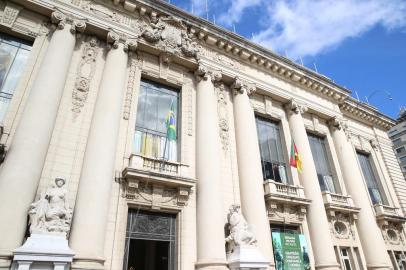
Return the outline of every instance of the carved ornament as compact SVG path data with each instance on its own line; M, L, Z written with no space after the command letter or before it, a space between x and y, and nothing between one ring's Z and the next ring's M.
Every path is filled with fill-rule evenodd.
M141 60L138 54L133 54L133 55L130 60L130 69L129 74L126 91L124 106L123 119L128 120L130 116L131 106L132 105L133 93L136 81L136 71L137 67L139 67Z
M219 129L222 146L223 150L227 151L229 146L229 125L228 118L227 105L228 93L226 89L225 88L224 83L220 82L215 82L214 84L217 97L217 108L219 123Z
M256 91L256 87L255 84L246 82L242 80L237 76L234 79L234 81L230 87L233 91L234 95L239 94L247 93L247 95L250 95Z
M7 1L4 9L2 18L1 19L0 24L11 28L16 20L20 12L23 8L23 7Z
M220 70L218 70L212 69L206 66L205 64L199 63L197 70L194 73L198 81L211 79L210 80L214 83L215 82L219 82L222 78L222 74Z
M51 23L56 24L58 29L64 29L67 23L71 26L70 31L73 35L77 32L84 32L85 28L86 28L86 24L84 19L81 19L69 14L66 14L58 10L55 11L51 13Z
M306 105L298 103L296 100L292 99L286 104L285 103L285 108L290 111L294 112L296 114L301 114L305 113L308 109L308 107Z
M161 184L150 184L150 183L133 179L128 179L123 182L124 188L124 197L130 202L136 204L150 207L153 209L180 209L187 205L191 191L191 187L171 187Z
M90 83L93 78L95 72L96 66L96 60L99 50L99 43L98 39L94 37L90 37L88 41L84 45L82 53L82 57L79 63L77 70L76 80L74 89L72 93L72 110L75 114L75 115L79 114L87 99L90 87Z
M273 202L268 202L267 205L267 210L268 216L271 220L276 221L277 221L288 224L301 224L303 221L306 215L307 210L305 205L291 205Z

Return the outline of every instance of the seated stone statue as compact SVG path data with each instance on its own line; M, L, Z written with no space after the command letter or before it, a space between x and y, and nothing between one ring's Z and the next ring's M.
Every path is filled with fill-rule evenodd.
M250 229L248 223L240 212L240 205L232 205L229 210L228 219L228 224L230 233L228 237L226 238L226 242L230 244L231 249L236 246L255 245L257 241L253 233Z
M72 215L72 210L69 206L67 200L65 184L65 179L61 178L55 178L55 185L47 189L41 196L39 200L31 204L28 214L30 218L30 233L53 233L51 232L69 234Z

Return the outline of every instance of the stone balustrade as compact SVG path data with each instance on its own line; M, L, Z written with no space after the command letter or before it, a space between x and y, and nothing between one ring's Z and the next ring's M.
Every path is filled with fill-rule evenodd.
M323 191L322 194L324 204L327 212L330 216L332 215L334 216L336 211L337 212L352 213L354 217L355 218L356 218L356 214L359 212L360 208L356 207L353 202L352 197L348 195L333 193L327 191Z
M306 205L308 201L305 196L303 187L298 185L293 185L282 183L277 182L272 180L265 180L264 183L265 196L266 200L275 200L300 204L300 202L305 202Z
M189 170L189 166L178 162L170 161L152 157L149 157L137 154L133 154L130 158L129 167L134 169L143 170L147 172L152 172L182 177L190 177Z

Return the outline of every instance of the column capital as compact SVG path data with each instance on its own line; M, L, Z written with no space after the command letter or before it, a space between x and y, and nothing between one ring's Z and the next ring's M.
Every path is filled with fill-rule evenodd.
M298 102L294 99L291 99L289 102L284 105L285 109L286 109L295 113L296 114L301 114L305 113L308 109L308 107L304 104L302 104Z
M213 83L221 81L222 77L222 75L221 71L210 67L200 62L199 61L197 70L194 73L198 81L204 80L208 80L210 77L210 79Z
M230 86L234 94L235 95L240 94L247 93L247 95L250 95L256 91L256 86L254 83L250 83L246 81L242 80L237 76L234 79L233 83Z
M123 50L126 52L135 51L138 45L137 38L131 37L127 37L126 35L118 33L114 31L110 30L107 34L107 43L109 47L109 49L116 49L118 48L120 43L124 44L123 45Z
M331 118L327 123L331 128L339 130L345 130L347 127L347 125L344 119L340 117L334 116L336 117Z
M59 10L57 10L51 13L51 22L56 25L57 25L57 29L63 30L67 23L71 26L70 30L72 34L76 34L74 33L79 32L81 33L85 31L86 26L86 20L84 19L77 18L72 15L63 13Z

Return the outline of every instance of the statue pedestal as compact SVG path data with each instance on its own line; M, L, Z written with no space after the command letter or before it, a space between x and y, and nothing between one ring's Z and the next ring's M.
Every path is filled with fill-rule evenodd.
M13 251L14 255L12 269L15 270L28 270L32 269L53 270L65 270L69 269L68 265L72 262L73 257L75 254L69 247L65 234L39 234L33 233L22 246Z
M261 253L257 247L253 246L235 246L232 253L227 253L227 259L230 270L265 270L269 268L270 263Z

